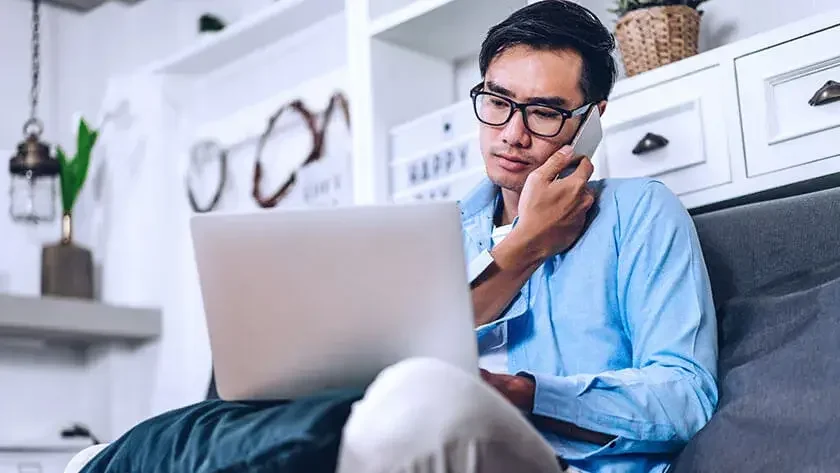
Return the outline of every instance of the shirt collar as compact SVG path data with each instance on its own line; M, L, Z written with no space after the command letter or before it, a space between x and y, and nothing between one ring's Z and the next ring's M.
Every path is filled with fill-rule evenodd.
M478 244L479 249L490 249L492 245L492 234L494 219L497 207L502 204L500 188L486 176L459 204L464 229L471 239ZM512 222L512 228L517 225L519 218L517 215Z
M491 218L494 210L497 199L500 194L500 188L488 178L484 177L479 184L459 202L461 211L462 219L466 220L474 218L479 214L485 214L489 211Z

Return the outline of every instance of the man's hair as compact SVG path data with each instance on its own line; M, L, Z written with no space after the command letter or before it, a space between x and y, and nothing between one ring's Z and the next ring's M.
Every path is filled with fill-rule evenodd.
M616 65L612 54L616 45L614 38L610 32L591 11L569 0L543 0L522 8L512 14L506 19L490 29L482 45L479 57L480 74L484 77L491 61L508 48L519 45L523 45L540 50L562 49L574 51L581 55L583 65L581 73L580 88L587 103L607 99L616 80Z

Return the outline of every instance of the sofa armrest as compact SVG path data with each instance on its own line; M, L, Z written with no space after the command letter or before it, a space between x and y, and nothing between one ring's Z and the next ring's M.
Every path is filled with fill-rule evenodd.
M109 445L107 444L98 444L86 448L73 457L65 468L64 473L80 473L87 463Z

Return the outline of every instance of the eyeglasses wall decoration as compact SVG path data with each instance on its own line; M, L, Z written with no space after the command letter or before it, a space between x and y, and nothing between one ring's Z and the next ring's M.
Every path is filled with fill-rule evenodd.
M264 149L280 117L289 112L293 112L302 118L312 138L311 149L300 168L316 161L322 157L327 130L336 107L340 108L347 127L350 128L350 119L348 99L342 92L334 92L323 114L323 120L319 128L316 117L302 101L297 99L283 105L267 119L266 126L257 143L252 176L252 197L260 208L274 208L286 196L297 181L297 171L293 171L286 181L273 193L266 195L262 189ZM227 183L229 173L228 160L229 151L213 140L201 140L193 145L190 152L190 171L197 171L200 166L217 159L220 167L220 177L214 193L208 204L203 206L199 203L188 176L186 180L187 194L192 210L197 213L206 213L215 210L218 206Z
M265 196L261 188L262 178L264 173L262 162L264 149L279 118L288 111L293 111L302 117L312 137L311 150L303 164L317 160L321 153L319 134L315 117L300 100L295 100L279 108L268 120L267 125L258 142L256 152L253 170L252 185L252 197L261 208L274 208L289 191L296 181L297 173L293 172L283 184L272 194Z
M303 191L303 198L305 203L310 204L317 203L326 197L333 196L333 202L335 203L335 193L340 192L346 184L343 180L344 176L333 173L328 173L325 175L319 175L317 179L313 181L306 182ZM323 115L319 136L321 156L318 159L324 159L324 155L327 151L327 133L332 121L333 115L337 107L341 110L345 126L348 131L350 128L350 118L348 102L345 96L340 93L335 93L330 99L329 103ZM305 163L300 169L302 171L310 163Z
M212 211L219 205L222 194L227 184L228 174L228 162L227 164L228 151L212 140L202 140L192 146L190 154L190 171L194 171L199 174L201 173L201 167L210 161L218 159L220 170L219 181L209 203L204 206L199 204L192 187L190 183L190 172L186 178L186 182L189 202L193 211L197 213L206 213Z

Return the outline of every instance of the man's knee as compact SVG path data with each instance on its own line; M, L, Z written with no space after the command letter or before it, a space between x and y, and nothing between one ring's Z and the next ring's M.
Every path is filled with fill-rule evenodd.
M355 405L345 429L343 441L349 448L370 453L396 451L402 447L412 446L412 450L435 450L443 443L457 438L489 436L501 429L516 415L515 409L496 393L483 384L478 373L472 375L441 361L423 358L406 360L384 370L370 386L363 399Z
M400 471L394 466L419 463L445 458L447 464L468 464L470 455L483 455L492 453L503 465L506 458L534 456L549 466L554 460L553 453L516 408L482 381L477 370L474 375L443 362L431 359L410 359L394 365L383 371L367 390L365 397L354 406L343 433L340 462L343 471L377 472L382 471Z
M446 434L453 424L465 425L483 418L482 412L488 401L487 389L482 383L477 373L473 376L453 366L438 360L426 358L415 358L400 362L382 371L366 392L363 400L355 405L348 425L349 429L357 428L367 436L374 435L377 431L394 439L408 434L415 439L425 433L432 434L439 437Z
M381 372L365 393L365 399L384 406L410 404L416 407L431 406L440 406L445 399L449 404L472 403L479 397L485 397L489 391L481 381L478 370L474 373L468 373L448 363L433 358L411 358L390 366Z

